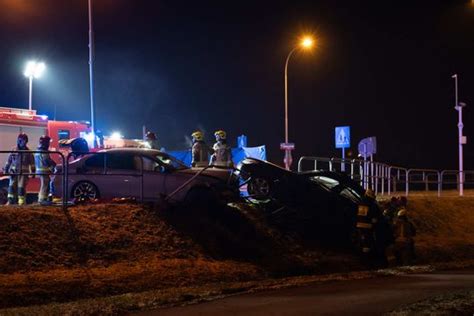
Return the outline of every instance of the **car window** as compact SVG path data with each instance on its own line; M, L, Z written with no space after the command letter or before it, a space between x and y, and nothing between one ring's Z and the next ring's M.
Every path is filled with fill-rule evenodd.
M362 199L362 198L356 191L349 187L345 187L342 191L341 189L340 195L349 199L355 203L360 203Z
M91 155L86 159L85 164L86 167L95 168L104 168L104 162L105 155L101 154L93 154L95 155Z
M70 131L68 130L59 130L58 133L58 140L66 140L70 139Z
M324 187L328 189L331 189L339 185L339 181L336 180L328 177L322 176L314 176L310 178L312 179L311 180L316 182L320 184Z
M116 153L108 153L106 156L106 165L107 169L133 170L137 170L137 167L134 159L134 155L130 154Z
M188 169L188 167L178 160L170 156L160 155L156 155L156 158L166 169L171 170L177 170Z
M156 171L160 170L160 164L156 161L155 161L148 157L143 157L143 171Z

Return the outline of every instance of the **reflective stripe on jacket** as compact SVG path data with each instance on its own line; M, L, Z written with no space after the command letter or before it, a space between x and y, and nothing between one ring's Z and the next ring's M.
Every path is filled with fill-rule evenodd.
M48 174L53 173L54 168L56 164L51 158L49 153L47 152L42 152L40 153L35 153L34 156L36 168L36 172L40 174L44 174L46 173Z
M413 242L413 238L416 234L416 230L414 226L410 221L402 219L398 219L395 221L394 228L395 242L402 242L404 243Z

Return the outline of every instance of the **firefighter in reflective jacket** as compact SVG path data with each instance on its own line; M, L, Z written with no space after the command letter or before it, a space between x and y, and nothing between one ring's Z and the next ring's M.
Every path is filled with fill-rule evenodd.
M394 223L394 236L395 242L394 249L394 253L398 264L405 265L410 265L414 263L415 256L414 241L413 237L416 235L416 231L415 227L412 222L408 220L406 208L402 208L398 213L397 218Z
M28 137L26 133L19 133L17 140L17 147L12 149L16 151L10 154L4 169L6 173L11 173L8 190L8 204L15 204L18 196L18 204L22 205L26 203L26 190L28 179L28 175L23 175L26 173L35 173L35 166L33 154L29 152L29 148L27 147Z
M224 167L231 167L233 166L231 150L230 146L227 145L226 138L226 132L222 130L217 130L214 134L216 138L216 142L213 146L213 153L211 157L211 161L210 164L215 166Z
M35 153L35 157L36 171L39 175L41 184L40 189L38 196L38 203L45 205L50 204L52 200L51 179L50 175L53 174L56 164L51 158L48 152L50 144L51 138L44 135L40 137L39 142L38 150L43 151L39 153Z
M196 131L191 135L193 144L192 147L192 167L205 167L209 165L209 159L210 149L204 141L203 133L200 131Z

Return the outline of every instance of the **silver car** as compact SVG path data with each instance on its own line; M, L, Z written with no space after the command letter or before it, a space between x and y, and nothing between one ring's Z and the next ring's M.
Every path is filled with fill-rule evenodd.
M68 198L83 200L100 198L107 200L115 198L133 198L144 201L156 201L165 197L169 197L175 201L181 201L191 196L211 191L215 193L221 190L227 190L226 194L238 187L235 178L231 169L211 168L206 169L200 168L189 168L181 162L168 154L152 149L130 148L119 148L99 151L82 156L68 163ZM54 180L54 195L62 198L62 176L57 175ZM58 173L61 173L62 166L58 166Z

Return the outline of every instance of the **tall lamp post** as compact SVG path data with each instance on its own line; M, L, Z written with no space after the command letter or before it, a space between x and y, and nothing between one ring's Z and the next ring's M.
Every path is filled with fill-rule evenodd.
M455 84L455 108L458 112L458 136L459 158L459 195L463 197L464 185L463 159L463 145L466 144L467 140L466 136L463 136L462 108L466 106L466 104L458 101L458 76L459 75L455 74L451 76L453 77Z
M94 47L93 43L94 43L93 31L92 8L92 0L88 0L88 10L89 32L89 71L90 97L91 119L91 124L92 134L94 137L93 147L96 147L95 134L95 120L94 97L94 90L93 71L94 51Z
M42 62L33 61L29 61L26 65L25 69L24 74L28 79L29 77L29 109L31 112L32 108L32 101L33 83L33 79L35 78L39 78L42 74L44 71L46 67L44 63Z
M284 161L285 167L289 171L292 163L292 159L291 152L294 148L294 144L289 144L288 138L288 75L287 77L288 70L288 66L290 58L294 52L298 49L309 49L313 46L314 42L311 37L304 37L297 46L292 49L289 53L286 59L285 68L284 78L285 86L285 143L280 145L280 148L285 151Z

